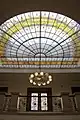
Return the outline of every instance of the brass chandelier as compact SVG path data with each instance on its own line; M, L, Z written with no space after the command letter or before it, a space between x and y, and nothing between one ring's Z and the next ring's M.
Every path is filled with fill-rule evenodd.
M48 84L52 81L52 76L48 74L50 73L48 73L40 72L36 72L32 74L31 73L29 79L30 83L34 84L32 85L42 86L43 85L44 86Z

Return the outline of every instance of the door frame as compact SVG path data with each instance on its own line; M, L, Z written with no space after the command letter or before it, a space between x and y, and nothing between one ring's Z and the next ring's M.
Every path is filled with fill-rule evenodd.
M47 98L48 102L48 110L46 111L52 111L52 88L41 88L43 87L37 88L33 88L29 87L31 88L27 88L27 111L31 111L31 93L40 93L38 94L43 93L47 93L48 99ZM38 111L41 111L41 109L40 107ZM39 101L41 100L39 95ZM42 104L41 103L41 102L38 103ZM39 106L40 106L40 105L39 104ZM33 111L33 110L32 109L32 111Z

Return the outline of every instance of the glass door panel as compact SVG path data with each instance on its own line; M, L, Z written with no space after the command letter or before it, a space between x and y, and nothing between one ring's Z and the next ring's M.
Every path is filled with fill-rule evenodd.
M38 110L38 93L31 93L31 110L35 110L33 111Z
M52 94L51 88L28 88L27 91L28 98L27 99L27 110L30 111L52 111L52 97L50 97Z
M47 93L41 93L41 110L44 111L42 110L47 111L48 110L48 106L47 97Z

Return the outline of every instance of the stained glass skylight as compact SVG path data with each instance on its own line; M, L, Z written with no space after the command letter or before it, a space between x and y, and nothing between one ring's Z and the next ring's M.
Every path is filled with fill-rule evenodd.
M41 11L36 11L32 12L29 12L21 14L9 19L0 26L0 67L15 68L38 68L40 63L42 68L67 68L80 67L80 25L75 21L70 18L60 14L51 12Z

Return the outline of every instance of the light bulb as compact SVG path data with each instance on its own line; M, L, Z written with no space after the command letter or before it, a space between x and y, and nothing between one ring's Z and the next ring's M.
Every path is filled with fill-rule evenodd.
M33 80L30 80L30 83L33 83Z
M47 81L47 84L51 83L49 82L51 81Z
M37 85L35 84L37 83L33 82L34 85Z
M40 75L43 75L45 73L41 72L40 71Z
M41 86L41 83L38 83L38 86Z
M49 77L49 81L52 81L51 77L50 79Z
M35 76L38 76L38 72L35 72Z
M53 76L49 75L49 79L53 78L51 77Z
M31 74L30 77L33 78L34 76L35 75Z
M43 83L43 85L46 85L46 83Z

